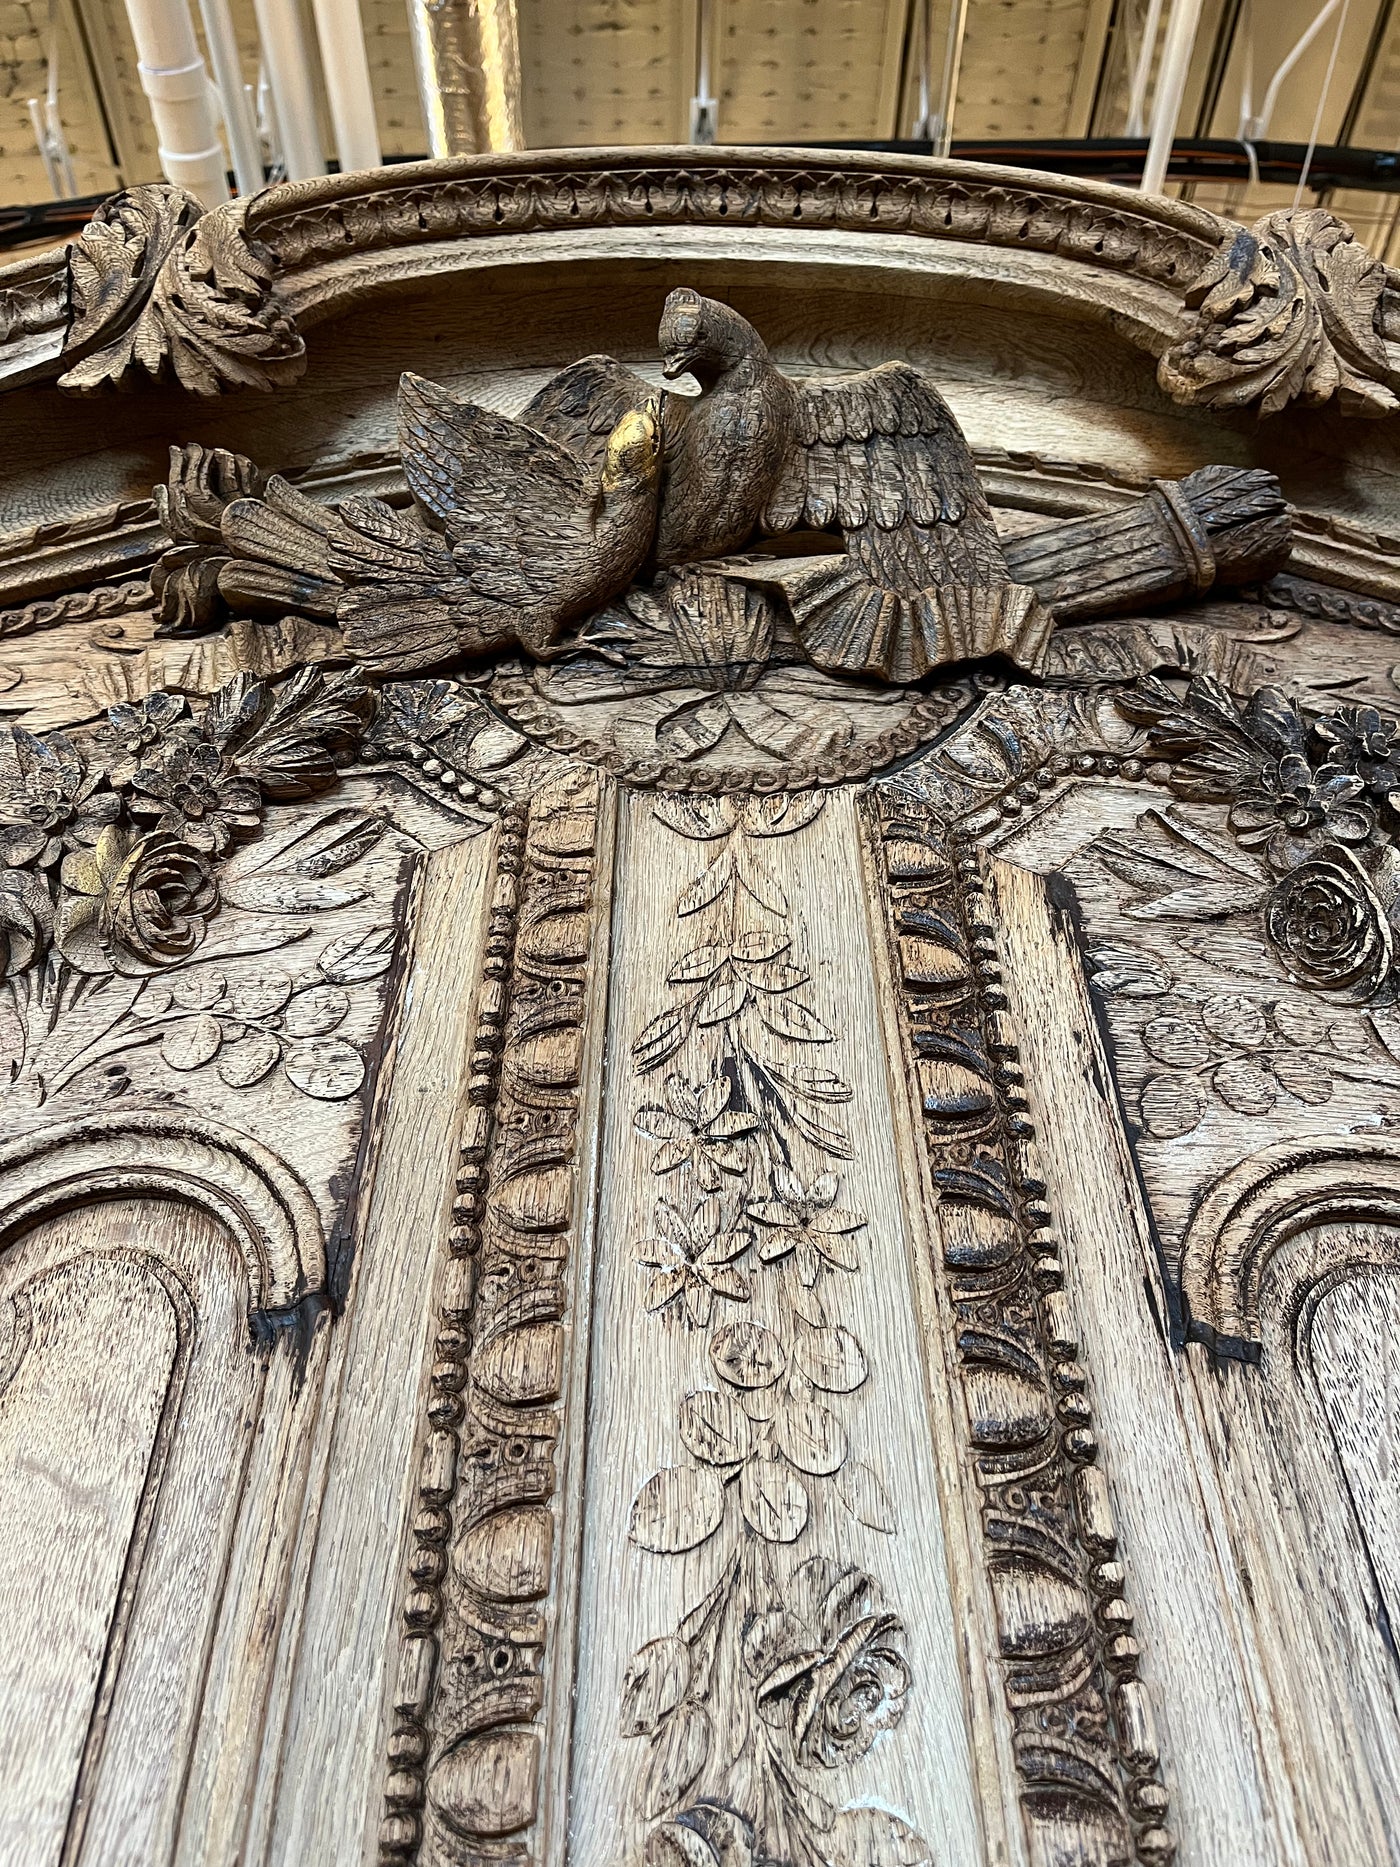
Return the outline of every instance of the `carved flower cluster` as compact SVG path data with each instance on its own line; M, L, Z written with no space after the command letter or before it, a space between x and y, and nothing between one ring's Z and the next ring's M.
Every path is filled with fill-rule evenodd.
M258 829L266 799L310 796L335 781L337 762L357 745L371 715L371 693L355 676L329 676L309 667L276 688L242 674L218 690L197 718L182 697L162 692L110 709L106 729L85 747L61 732L42 739L16 727L9 735L9 770L0 775L0 977L27 969L52 947L76 973L142 975L185 961L198 948L220 899L213 863Z
M1183 800L1225 802L1236 843L1260 858L1274 880L1262 902L1264 927L1286 971L1300 984L1359 1003L1375 996L1393 977L1400 880L1391 841L1400 830L1400 724L1370 706L1343 708L1329 716L1309 717L1277 688L1265 687L1241 705L1216 679L1198 676L1181 696L1158 679L1143 680L1118 701L1122 712L1148 727L1149 747L1171 763L1170 787Z
M831 1769L863 1757L881 1732L893 1728L901 1716L911 1677L903 1645L904 1629L897 1616L879 1611L877 1585L868 1574L818 1555L797 1566L790 1580L785 1605L755 1618L744 1637L744 1661L756 1685L757 1706L766 1722L784 1729L798 1761Z

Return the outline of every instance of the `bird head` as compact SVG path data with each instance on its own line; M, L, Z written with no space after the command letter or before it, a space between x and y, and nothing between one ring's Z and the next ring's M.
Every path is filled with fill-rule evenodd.
M611 430L605 444L601 483L603 493L612 493L627 487L654 487L659 483L662 459L662 436L659 401L655 398L649 398L642 408L628 410Z
M689 372L705 390L743 357L762 353L762 344L750 323L728 306L705 297L690 288L680 288L667 295L657 337L662 356L662 373L669 381Z

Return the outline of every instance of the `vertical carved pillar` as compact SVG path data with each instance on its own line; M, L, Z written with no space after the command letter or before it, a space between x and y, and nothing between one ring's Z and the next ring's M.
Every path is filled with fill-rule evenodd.
M943 1282L980 1506L983 1566L995 1609L1003 1691L1032 1858L1057 1842L1067 1857L1165 1862L1173 1852L1150 1703L1137 1673L1138 1651L1106 1479L1102 1469L1050 1197L1038 1158L1019 1041L1002 984L996 929L983 904L982 861L970 845L947 841L932 814L879 796L871 808L910 1088L920 1115L936 1195Z
M554 1565L556 1465L570 1253L577 1227L575 1164L601 779L572 769L502 818L453 1219L448 1238L408 1569L381 1849L381 1860L444 1863L533 1859L526 1835L539 1813L548 1598Z

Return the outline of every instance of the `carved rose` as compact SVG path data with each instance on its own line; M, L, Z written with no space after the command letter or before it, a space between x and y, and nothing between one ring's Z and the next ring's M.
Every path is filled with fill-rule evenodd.
M898 1724L911 1681L901 1620L878 1609L876 1584L868 1574L816 1556L796 1568L789 1586L790 1605L757 1617L745 1639L745 1663L757 1683L758 1710L769 1724L786 1726L798 1762L834 1768L864 1756L880 1733Z
M1384 982L1392 966L1394 937L1390 922L1363 867L1348 850L1333 845L1298 865L1275 886L1265 906L1265 928L1290 975L1300 984L1358 1003L1372 997Z
M139 974L174 964L191 956L203 941L208 919L218 904L218 891L204 854L158 831L133 842L125 831L114 826L103 832L94 850L75 853L64 861L62 878L65 894L60 906L56 941L65 958L79 971Z
M41 955L52 932L53 906L48 889L39 877L28 871L11 869L0 873L0 977L9 977L25 970Z

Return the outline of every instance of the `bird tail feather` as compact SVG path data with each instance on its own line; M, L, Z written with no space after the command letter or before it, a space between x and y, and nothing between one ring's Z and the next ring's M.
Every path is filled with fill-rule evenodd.
M883 589L850 557L824 557L782 565L773 581L781 582L804 650L815 665L830 672L871 676L902 684L920 679L934 668L999 653L1031 672L1040 670L1053 624L1031 588L1004 580L981 583L952 582L914 592Z

